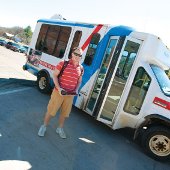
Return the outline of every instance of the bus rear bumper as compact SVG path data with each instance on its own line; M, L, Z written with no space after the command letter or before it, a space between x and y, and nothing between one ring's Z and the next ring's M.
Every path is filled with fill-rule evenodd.
M27 70L27 65L23 65L22 69L23 67L23 70Z

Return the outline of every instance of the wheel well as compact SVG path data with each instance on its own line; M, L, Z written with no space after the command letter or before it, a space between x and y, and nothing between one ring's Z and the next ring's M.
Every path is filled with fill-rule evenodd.
M164 126L162 127L170 128L170 119L167 118L163 116L155 114L156 115L150 115L146 117L145 116L145 121L136 129L134 135L134 139L135 139L141 136L144 131L148 128L155 126Z
M46 74L49 80L50 80L50 75L48 71L44 69L42 70L41 70L37 73L37 77L41 75L42 74Z
M49 72L47 70L44 69L40 70L37 74L37 79L39 75L40 76L42 74L44 74L48 77L49 83L51 86L52 88L54 85L52 78L50 76Z
M40 70L37 74L37 86L39 91L43 93L47 93L47 94L52 92L53 86L54 86L53 83L54 85L52 78L50 76L49 72L47 70L43 69L44 70ZM47 81L45 86L43 85L44 86L43 89L39 86L39 79L42 77L46 77Z
M146 124L147 125L143 124L147 127L150 127L159 125L160 127L160 125L168 127L170 127L170 124L166 121L162 119L158 118L150 118Z

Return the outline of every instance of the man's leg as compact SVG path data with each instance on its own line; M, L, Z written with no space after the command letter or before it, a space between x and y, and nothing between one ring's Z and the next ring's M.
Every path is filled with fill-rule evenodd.
M53 90L53 92L51 96L51 98L49 102L47 107L47 111L44 118L44 124L42 125L41 126L38 133L39 136L44 136L46 131L47 126L49 123L52 117L56 115L56 113L61 105L62 103L62 96L57 92L59 91Z
M47 111L44 118L44 124L46 127L49 123L52 117Z
M63 128L64 124L66 118L69 117L70 112L71 112L73 100L73 96L64 96L63 102L61 106L61 111L59 119L59 127Z
M62 128L63 128L66 117L62 114L60 114L59 119L59 127Z
M57 127L56 131L59 135L60 137L64 139L65 137L66 139L66 135L63 129L64 123L66 118L70 116L69 115L71 111L73 100L73 96L64 96L64 98L63 102L61 106L61 112L59 117L58 128Z
M65 115L61 114L63 113L61 112L59 117L58 124L58 128L56 129L56 133L58 133L61 138L65 139L66 137L66 135L63 129L64 123L66 118Z

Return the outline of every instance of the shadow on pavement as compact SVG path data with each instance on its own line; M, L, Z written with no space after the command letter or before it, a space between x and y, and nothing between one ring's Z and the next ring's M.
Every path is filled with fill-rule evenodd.
M20 79L12 78L6 79L8 78L0 78L0 91L5 90L3 89L14 88L26 86L27 87L32 87L36 86L36 81L30 80Z

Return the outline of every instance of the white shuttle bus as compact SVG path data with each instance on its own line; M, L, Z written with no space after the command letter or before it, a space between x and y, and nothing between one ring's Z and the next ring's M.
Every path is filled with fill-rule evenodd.
M170 68L170 51L163 43L159 37L147 33L137 32L130 27L122 26L112 26L108 25L84 23L53 19L39 19L37 23L30 46L27 57L27 61L23 68L36 76L37 76L37 84L40 91L47 94L53 86L52 73L56 65L62 60L68 60L72 48L76 46L80 46L84 52L81 61L84 68L84 73L79 95L74 97L74 104L77 108L81 109L98 120L109 126L113 129L117 129L127 127L135 129L134 138L140 137L143 146L148 155L158 160L170 159L170 81L166 73Z

